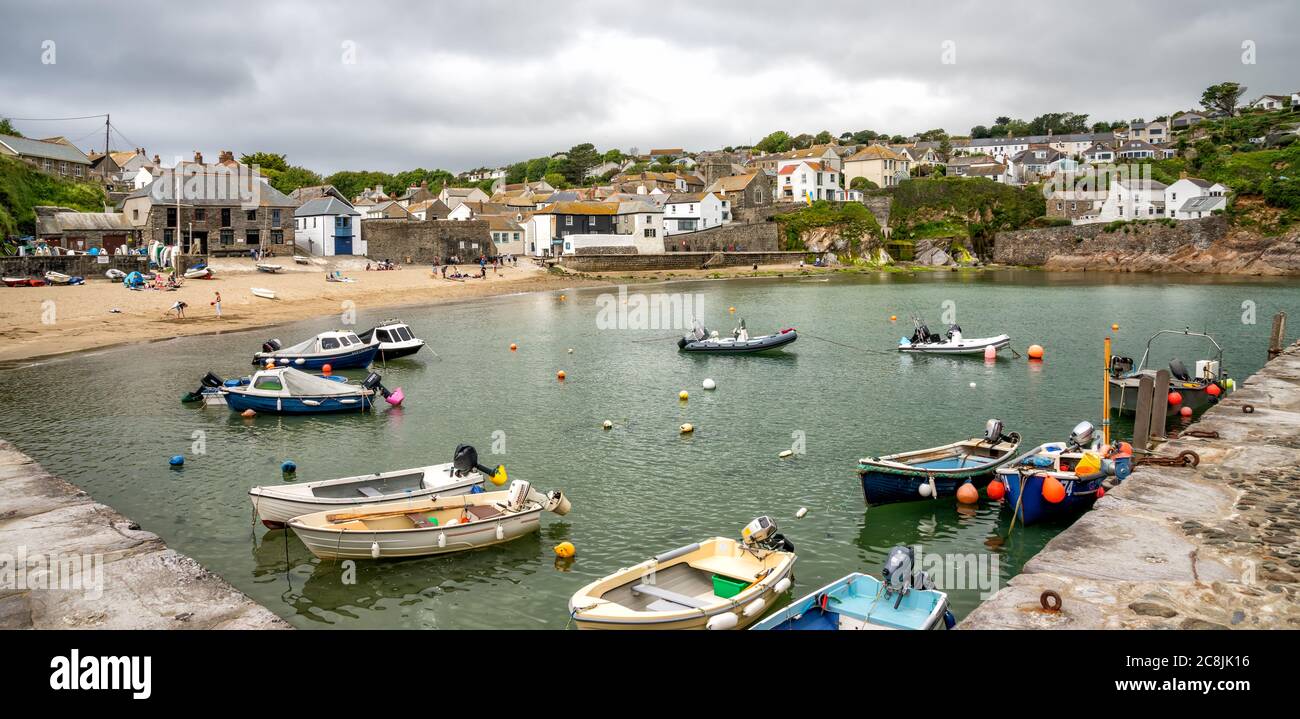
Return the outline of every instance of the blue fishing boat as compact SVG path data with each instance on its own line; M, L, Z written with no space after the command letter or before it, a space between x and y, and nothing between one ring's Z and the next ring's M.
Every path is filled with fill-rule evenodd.
M319 334L314 337L289 347L283 347L278 339L270 339L263 345L262 350L254 355L253 365L266 365L273 362L277 366L288 366L300 369L321 369L328 364L333 370L352 369L363 369L369 367L379 350L378 340L364 341L354 333L347 331L331 331Z
M1019 433L1003 433L1002 423L996 419L989 419L983 435L937 447L877 457L867 457L859 460L858 471L867 504L873 506L897 502L953 496L962 483L974 483L977 489L987 485L997 469L1013 459L1021 441Z
M391 392L382 386L380 375L372 373L360 383L351 383L333 378L312 375L290 367L276 367L255 372L246 383L235 381L234 385L223 382L220 390L231 411L242 412L250 409L259 414L315 414L341 412L364 412L372 407L379 395L391 405L398 406L404 398L401 388Z
M1013 520L1025 525L1067 516L1085 511L1110 488L1122 481L1131 471L1132 451L1127 443L1117 443L1115 448L1104 448L1091 423L1082 421L1074 429L1068 441L1040 445L997 471L997 480L1003 484L1006 505L1014 514Z
M914 560L912 548L899 546L892 549L882 571L883 580L863 573L852 573L798 600L754 625L753 630L850 630L877 629L914 630L951 629L956 622L950 610L947 593L933 589L933 583L924 572L911 573Z

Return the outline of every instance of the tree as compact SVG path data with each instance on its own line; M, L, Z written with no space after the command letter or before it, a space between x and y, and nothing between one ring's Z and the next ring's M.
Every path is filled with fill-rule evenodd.
M11 123L10 118L0 118L0 135L6 135L16 137L24 137Z
M542 178L549 184L556 189L564 189L568 187L568 184L564 175L557 172L555 173L549 173Z
M576 186L584 184L586 177L587 171L599 164L602 156L597 151L594 145L590 143L584 143L571 147L563 161L561 171L570 184Z
M621 162L624 158L622 151L615 149L611 149L604 153L602 157L602 162Z
M821 145L830 144L834 138L828 130L823 130L814 137L814 144Z
M940 142L938 149L938 153L943 161L947 161L952 152L952 146L950 140L945 136Z
M806 149L813 144L813 136L806 133L802 133L791 139L791 144L794 149Z
M1004 116L1000 116L995 119L995 124L1005 126L1011 122L1011 118Z
M791 138L789 134L781 130L772 132L755 145L755 149L759 150L766 153L776 153L785 152L791 149Z
M1230 116L1235 115L1238 102L1247 89L1236 82L1224 82L1208 87L1201 96L1201 105L1211 112L1218 111Z
M859 176L854 178L850 183L850 189L854 190L865 191L871 189L878 189L878 187L875 183L864 177Z
M289 165L284 154L264 152L254 152L256 153L242 155L239 160L242 164L259 166L263 171L267 170L271 170L283 172L289 169Z
M987 127L982 125L978 125L971 128L970 135L972 139L982 139L991 137L990 129Z
M274 174L268 177L271 186L280 191L287 194L299 188L323 184L321 176L311 170L296 166L290 166L282 171L271 171L268 175Z

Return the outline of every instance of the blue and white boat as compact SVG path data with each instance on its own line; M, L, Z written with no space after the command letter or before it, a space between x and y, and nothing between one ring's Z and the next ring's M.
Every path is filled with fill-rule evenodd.
M360 383L355 384L339 379L314 375L289 367L277 367L256 371L246 383L223 384L220 390L231 411L242 412L250 409L259 414L314 414L340 412L363 412L369 410L380 395L392 406L399 405L404 397L401 389L390 392L380 384L380 375L372 373Z
M891 550L882 573L885 581L863 573L852 573L805 596L754 625L751 630L915 630L950 629L957 623L950 610L947 593L933 589L933 584L924 572L911 573L913 554L911 548L899 546Z
M289 366L299 369L322 369L327 363L333 370L352 369L363 369L369 367L379 350L378 340L363 341L355 333L348 331L331 331L321 333L312 338L288 347L282 347L279 339L272 339L264 343L262 350L254 355L253 365L266 365L273 362L278 366Z
M979 489L987 485L997 469L1013 459L1021 441L1019 433L1003 434L1003 424L998 419L989 419L983 435L937 447L876 457L867 457L859 460L858 471L867 504L872 506L905 501L954 496L961 484L971 482Z
M1014 513L1014 521L1024 525L1067 516L1085 511L1108 489L1126 478L1131 471L1131 450L1122 442L1118 452L1105 451L1093 425L1082 421L1074 429L1068 441L1040 445L997 471L996 480L1004 485L1005 504ZM1058 482L1063 488L1063 494L1052 491Z

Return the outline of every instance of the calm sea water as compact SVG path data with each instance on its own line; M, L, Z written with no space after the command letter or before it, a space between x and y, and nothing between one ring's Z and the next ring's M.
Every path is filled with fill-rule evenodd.
M889 547L901 543L997 570L990 583L1001 587L1062 525L1019 527L1007 538L1009 513L990 502L961 508L952 500L927 500L866 510L854 471L856 458L941 444L978 434L987 418L998 417L1032 444L1064 438L1076 421L1100 417L1102 337L1114 334L1117 352L1138 357L1149 334L1164 327L1209 330L1225 345L1225 368L1241 379L1262 365L1271 315L1280 308L1297 317L1300 283L1146 276L1066 275L1018 271L976 274L931 273L717 281L638 286L629 291L689 293L704 303L706 324L727 333L741 316L755 334L790 325L803 335L784 357L708 357L680 355L665 329L598 329L599 290L574 290L405 309L400 314L434 350L380 369L388 386L405 388L407 405L362 416L242 419L223 408L195 408L178 402L208 369L227 377L248 372L251 354L271 335L291 343L339 324L334 317L257 331L189 338L104 351L0 371L0 433L59 475L131 517L299 627L564 628L567 598L586 582L665 550L714 535L733 536L754 516L772 515L798 549L796 597L854 570L876 572ZM504 546L436 558L358 563L355 572L313 558L294 536L256 524L246 492L253 485L284 482L278 465L292 458L300 482L448 461L460 442L475 444L485 464L505 463L512 477L567 492L575 509L568 517L544 516L542 533ZM936 329L947 306L971 338L1008 332L1021 353L1033 342L1046 347L1046 362L912 357L891 352L917 312ZM959 618L982 600L978 575L950 591ZM1200 358L1203 346L1180 340L1161 344L1157 360ZM576 561L558 564L550 548L565 539L577 545ZM359 329L393 313L360 309ZM802 436L806 452L789 460L777 456ZM170 470L167 457L186 453L185 469ZM1243 303L1253 303L1257 324L1243 323ZM694 436L678 435L683 421L696 425ZM706 376L719 384L713 393L699 388ZM193 444L201 435L207 453L194 454Z

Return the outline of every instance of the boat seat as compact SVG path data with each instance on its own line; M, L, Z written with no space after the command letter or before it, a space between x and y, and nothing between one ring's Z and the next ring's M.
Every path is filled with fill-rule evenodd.
M377 498L383 496L383 493L371 487L362 486L356 488L359 493L367 497Z
M710 603L690 596L669 590L653 585L641 583L631 587L631 591L635 594L643 594L690 608L706 608Z
M406 513L406 518L410 520L416 528L422 528L436 526L427 521L425 515L418 513Z
M487 505L476 506L466 511L467 514L472 516L473 520L479 521L491 518L503 513L494 507Z
M692 568L713 574L748 582L752 582L756 579L754 574L740 569L735 560L727 557L708 556L690 560L687 564Z

